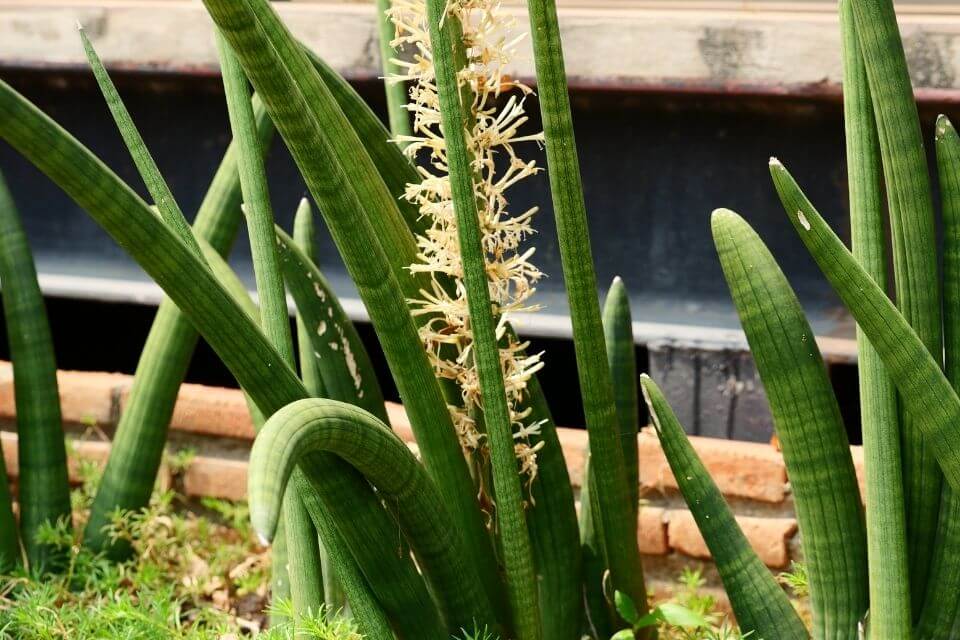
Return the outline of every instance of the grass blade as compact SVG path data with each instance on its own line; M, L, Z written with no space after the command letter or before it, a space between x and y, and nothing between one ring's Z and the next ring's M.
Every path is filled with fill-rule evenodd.
M929 353L905 318L856 261L809 201L784 166L777 161L771 160L771 175L788 217L813 258L880 356L912 417L920 427L931 450L935 454L946 479L955 491L960 491L960 434L955 427L960 421L960 400L934 358Z
M859 327L857 333L861 418L866 474L866 517L868 556L870 614L868 630L870 639L902 638L909 640L912 632L909 571L906 554L906 530L899 418L895 388L878 355ZM879 146L866 72L854 25L853 0L842 0L840 6L844 69L844 111L853 255L882 289L887 290L887 243L883 215L882 182Z
M331 400L307 399L292 404L280 410L269 419L255 442L251 454L248 487L253 525L260 535L269 539L274 534L281 506L280 496L298 459L304 459L310 465L309 456L319 451L334 453L361 471L391 506L408 541L412 545L420 566L430 581L452 631L468 627L475 623L490 624L494 620L475 569L463 553L461 537L435 486L403 442L385 425L370 414L355 406Z
M51 335L31 251L12 198L4 181L0 176L0 281L13 371L17 429L18 433L20 532L30 569L37 574L55 568L62 555L58 549L37 542L37 533L44 524L55 524L63 520L70 522L71 510L66 457L56 374L56 365ZM20 553L15 530L8 529L12 519L7 481L4 475L0 482L4 485L7 500L0 496L0 557L3 564L8 566L18 562Z
M641 375L641 384L651 417L664 452L680 490L710 550L742 633L753 633L759 638L776 638L780 640L806 640L810 635L785 593L751 547L722 495L694 450L669 404L656 384L647 375Z
M949 120L941 114L936 123L936 147L944 230L943 281L945 373L954 390L960 390L960 138ZM955 628L960 617L960 573L956 564L960 553L960 494L947 483L943 489L937 535L932 556L931 569L923 606L917 625L917 637L933 640L946 640L955 634Z
M814 336L792 289L763 242L742 218L729 210L716 210L712 219L713 235L723 270L767 395L783 453L794 498L809 577L814 638L821 639L846 638L856 640L859 623L867 609L867 575L864 518L846 431Z
M598 517L603 535L604 555L611 574L611 588L625 592L636 604L642 616L647 610L647 600L637 542L635 521L630 521L630 494L619 436L619 427L610 371L607 362L584 200L573 129L555 0L532 0L528 5L551 188L564 276L570 306L578 373L595 472L593 479L600 509Z
M857 36L865 65L874 109L886 185L892 241L897 306L928 350L939 363L942 358L940 289L931 283L938 282L938 271L932 194L918 114L892 0L852 0ZM908 554L915 617L919 614L927 578L937 522L943 476L915 421L902 413L904 480L908 541Z

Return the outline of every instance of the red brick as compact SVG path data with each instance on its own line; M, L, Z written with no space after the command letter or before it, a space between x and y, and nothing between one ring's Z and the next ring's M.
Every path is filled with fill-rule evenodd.
M797 530L796 520L792 518L773 518L738 516L737 521L754 550L762 561L771 568L785 568L789 562L789 541ZM669 546L676 551L688 556L705 559L709 559L711 555L691 513L686 510L670 510L667 515L668 521L668 534Z
M666 555L669 551L666 512L663 508L641 505L639 513L638 536L638 541L640 552L646 555Z
M691 443L714 480L724 495L772 503L782 502L788 493L786 472L781 454L768 444L725 440L690 436ZM653 429L643 429L639 439L641 488L645 491L677 490L677 485Z
M57 376L62 416L65 423L85 425L93 424L104 426L112 424L115 418L114 412L115 400L119 392L130 384L130 377L122 374L78 371L59 371ZM11 420L15 419L15 407L14 384L11 365L4 361L0 367L0 418Z
M180 388L171 421L171 429L198 434L251 440L255 434L244 394L238 389L184 383ZM125 392L121 398L121 409L126 406L130 392Z
M200 496L234 500L246 499L247 493L247 461L227 459L198 455L193 458L182 477L185 494L189 496Z

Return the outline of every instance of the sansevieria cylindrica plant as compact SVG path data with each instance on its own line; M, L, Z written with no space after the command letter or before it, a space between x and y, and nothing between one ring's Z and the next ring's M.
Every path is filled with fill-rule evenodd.
M143 508L153 483L175 397L198 333L213 347L248 395L255 423L263 426L250 460L251 513L258 532L275 542L274 589L301 613L345 602L366 638L448 638L486 627L501 638L577 638L627 626L613 603L614 590L632 598L641 612L648 610L637 546L636 452L632 450L638 412L616 400L637 395L635 375L616 375L632 357L629 315L610 320L616 346L608 358L589 248L577 236L585 221L554 8L530 14L539 58L550 58L539 82L547 132L522 132L524 87L503 105L496 102L505 82L499 75L512 43L501 50L492 34L502 27L496 5L411 4L417 41L386 43L417 48L422 74L408 77L415 95L405 107L391 90L391 131L386 130L346 83L294 39L266 0L206 2L215 26L234 141L191 230L88 38L80 36L110 110L154 202L151 207L63 129L5 84L0 84L1 135L56 182L128 251L168 294L144 351L134 393L84 535L84 543L120 558L130 550L109 535L115 513ZM563 176L553 183L571 292L590 429L593 572L584 577L574 496L552 418L536 376L539 359L511 327L511 313L532 309L531 295L539 275L524 244L534 211L508 213L505 190L540 169L520 158L522 143L545 143L551 168ZM302 174L368 312L417 439L419 457L414 457L389 428L382 395L364 346L311 257L311 207L305 201L298 212L295 239L273 226L261 155L275 127ZM259 296L256 309L222 259L242 219L248 226ZM299 376L287 322L284 289L297 307ZM477 12L483 15L491 49L478 49ZM586 594L607 594L587 618L583 615ZM416 169L424 148L440 177ZM513 159L504 171L495 166L494 154L505 152ZM625 291L618 283L612 298L628 310ZM13 550L19 538L10 533L4 539ZM397 4L387 14L398 23Z
M856 321L865 473L865 495L859 493L844 426L814 338L794 293L768 250L743 218L728 210L715 211L712 221L715 242L731 293L769 399L796 505L809 584L813 638L956 638L959 618L956 560L958 547L956 493L960 485L960 405L957 394L958 247L960 243L957 190L960 179L960 138L944 115L937 119L935 137L944 229L942 281L938 276L932 197L918 118L892 3L886 1L844 0L840 5L844 71L844 106L852 254L826 224L781 162L771 158L770 174L791 225ZM777 623L756 618L758 607L767 615L776 611L775 599L760 590L743 590L743 573L725 573L721 557L731 549L730 528L715 525L727 507L701 498L709 480L684 441L673 415L652 380L643 380L651 413L665 451L687 501L721 569L721 576L742 625L749 615L762 638L804 636L785 612ZM888 255L894 264L892 283L887 280Z

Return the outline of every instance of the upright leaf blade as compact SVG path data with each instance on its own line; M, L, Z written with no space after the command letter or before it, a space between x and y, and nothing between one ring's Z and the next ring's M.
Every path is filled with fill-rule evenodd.
M921 429L928 445L936 457L946 479L955 491L960 491L960 433L955 426L960 423L960 400L939 366L904 317L854 258L812 205L783 165L775 160L771 162L771 174L787 215L807 249L881 358L897 388L908 412Z
M936 149L943 217L943 294L945 373L954 390L960 390L960 138L949 120L941 114L936 123ZM917 637L933 640L947 640L952 635L960 617L960 567L956 564L960 553L960 493L945 483L943 491L938 529L931 561L931 570L921 612L917 625Z
M472 355L477 370L483 405L483 416L490 453L500 545L502 549L513 628L517 640L538 640L542 635L532 550L524 512L522 490L514 448L514 439L490 294L487 267L479 221L471 154L466 141L466 115L460 101L459 68L454 60L451 28L454 18L448 15L445 0L427 0L427 11L451 189L472 337Z
M108 551L113 558L122 558L132 550L128 545L112 544L105 530L115 510L136 511L147 505L159 469L178 390L183 380L198 338L197 330L172 301L166 298L160 304L138 362L131 389L111 443L111 451L97 490L83 537L83 544L94 551ZM240 224L241 193L237 168L237 144L232 142L225 153L196 215L192 231L201 242L207 241L218 254L226 254L232 246ZM255 112L261 144L265 147L272 137L273 128L260 103L255 100Z
M755 634L759 638L776 638L780 640L807 640L809 634L785 593L753 550L716 485L689 442L683 429L659 388L648 376L642 375L640 383L663 450L681 492L711 553L742 632Z
M83 28L79 26L79 32L87 58L117 126L141 176L162 217L181 239L199 256L200 252L189 225L168 187L108 74Z
M941 312L937 260L932 194L918 114L892 0L852 0L857 36L862 53L873 103L884 171L890 217L897 306L938 364L942 358ZM909 559L914 617L919 616L936 529L942 482L942 475L922 435L922 431L908 415L902 419L904 475Z
M631 521L629 505L630 496L622 450L618 435L619 427L610 371L607 362L583 193L573 129L555 0L532 0L528 6L551 189L564 276L570 309L579 379L595 472L592 479L599 499L600 512L596 516L601 525L604 555L611 574L612 587L627 594L644 614L647 609L647 599L637 541L635 521Z
M65 449L52 340L31 251L12 198L4 180L0 175L0 280L13 372L18 438L20 528L23 544L31 571L38 573L51 569L63 558L58 549L38 543L37 535L44 524L71 523L71 509ZM0 563L8 567L18 563L20 554L15 531L8 529L12 522L6 475L0 479L5 488L0 494Z
M912 632L909 571L906 554L906 532L900 426L895 388L874 348L858 327L857 337L861 419L866 475L866 516L870 599L869 638L879 640L894 638L910 639ZM880 154L869 86L854 23L853 0L841 0L840 19L843 43L844 79L844 112L852 243L853 254L882 290L886 289L888 254L883 211Z
M813 333L788 282L762 241L742 218L729 210L716 210L712 219L713 235L723 270L767 395L782 449L794 498L809 577L814 638L857 640L858 626L867 608L866 540L859 491L845 428Z

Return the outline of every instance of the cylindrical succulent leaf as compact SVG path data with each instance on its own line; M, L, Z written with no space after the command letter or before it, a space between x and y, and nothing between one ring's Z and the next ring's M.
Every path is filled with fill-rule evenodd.
M123 558L132 549L121 542L113 543L105 530L115 510L136 511L147 505L159 469L178 390L184 378L198 338L198 332L173 302L165 298L160 304L138 362L132 385L111 443L111 451L97 490L83 537L83 544L94 551L106 551L114 558ZM226 254L234 242L241 220L241 196L237 164L237 143L230 142L194 219L193 232L202 243L205 239L218 254ZM255 98L254 107L261 144L266 147L272 138L273 127L261 104Z
M960 138L947 116L940 115L936 124L936 150L943 218L943 297L945 373L953 388L960 391ZM960 555L960 494L948 484L943 489L938 530L931 561L931 570L917 628L917 637L933 640L947 640L954 635L960 616L960 573L957 566L957 559Z
M768 398L793 493L809 578L814 639L858 639L858 626L868 607L865 528L859 491L845 427L813 333L791 287L765 245L745 221L730 210L715 210L712 219L713 235L723 270Z
M339 107L303 52L266 1L232 2L224 0L205 0L205 5L238 57L300 168L367 310L380 341L411 422L425 466L445 496L465 536L472 560L478 564L489 597L494 601L503 593L489 536L475 498L473 484L457 440L447 406L425 354L405 300L417 294L419 287L407 268L415 261L416 251L412 237L395 204Z
M513 628L517 640L538 640L542 634L532 551L524 512L522 490L515 452L510 410L508 406L494 315L489 291L485 253L481 240L471 158L466 142L466 119L460 101L460 91L457 79L459 71L453 56L449 17L445 21L446 5L442 0L427 0L427 11L448 165L464 281L466 290L473 344L471 354L477 369L483 405L483 416L490 453L500 546L503 554Z
M900 394L901 401L921 429L947 480L954 490L960 490L960 434L955 427L960 421L960 399L941 370L938 361L931 355L905 318L854 258L809 201L783 165L774 159L771 163L771 175L787 215L807 249L881 358Z
M0 283L12 364L18 436L20 530L30 570L38 574L53 569L62 558L63 550L38 542L37 535L43 525L71 524L71 509L65 448L52 339L32 254L12 197L4 180L0 175ZM13 523L6 475L0 479L5 488L0 495L0 562L8 569L19 562L20 553L15 530L8 528Z
M208 267L171 231L137 195L75 139L6 84L0 81L0 135L58 184L139 263L187 315L265 416L290 403L308 397L303 385L251 319L216 280ZM324 456L319 466L302 470L311 482L320 487L328 507L343 533L342 537L366 575L378 576L368 582L399 631L412 637L429 637L439 626L439 615L409 556L397 553L394 544L396 527L363 478L335 456ZM379 540L383 544L370 544L369 540Z
M631 517L630 496L619 433L619 425L610 371L608 367L582 186L573 127L555 0L533 0L528 5L535 64L549 173L564 278L570 307L578 374L595 472L592 477L600 508L595 517L601 524L605 559L610 571L611 588L626 593L643 614L647 609L647 599L636 536L636 522Z
M776 638L780 640L806 640L810 635L789 599L752 548L721 493L693 448L671 407L653 380L643 374L641 384L651 417L665 455L682 494L710 551L717 568L742 633L753 633L759 638Z
M864 62L874 109L886 187L892 241L896 305L938 363L942 361L942 326L938 269L932 192L916 103L892 0L852 0L857 38ZM916 421L904 412L901 421L909 563L914 617L919 614L925 589L936 528L941 494L942 475Z
M360 408L333 400L307 399L292 404L280 410L267 421L252 448L248 485L253 525L260 535L268 539L273 536L279 517L283 490L298 460L308 463L310 455L322 451L334 453L362 472L391 507L439 601L452 632L476 623L493 624L493 613L475 569L464 555L462 538L432 481L401 440L384 424Z
M857 329L857 337L861 420L866 476L866 510L870 611L868 630L870 640L893 638L910 639L912 631L909 570L907 563L900 425L895 388L879 357L862 330ZM879 145L867 77L854 23L853 0L841 0L840 7L844 70L843 94L852 250L854 256L882 289L887 290L888 252L884 218L882 176Z

